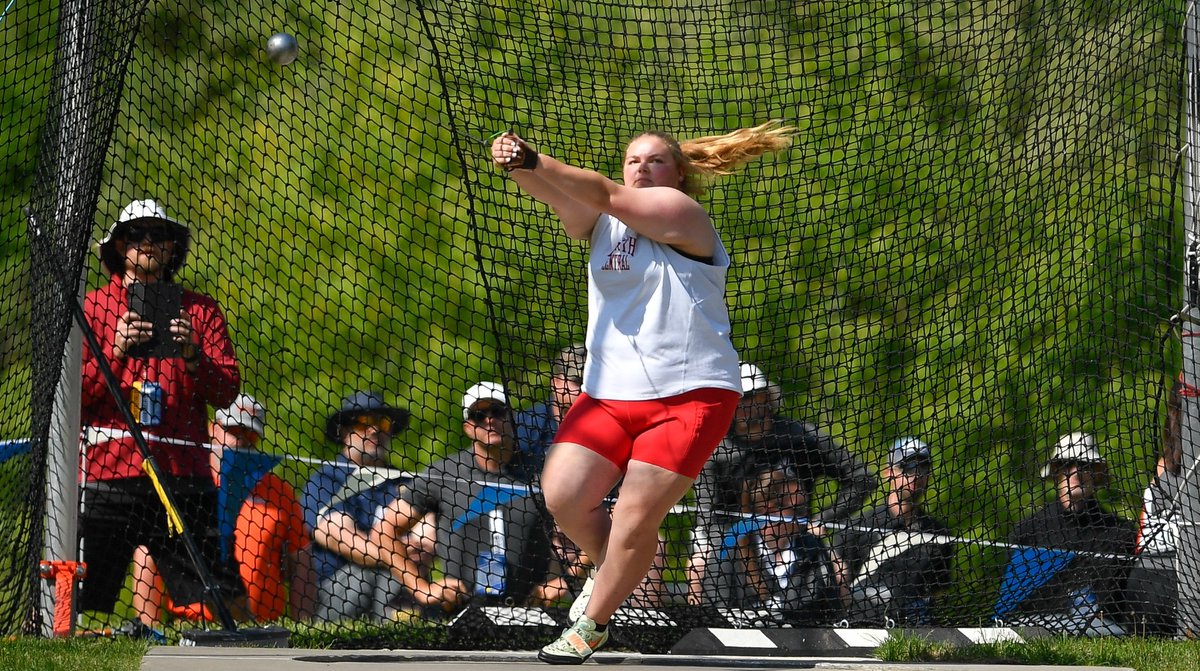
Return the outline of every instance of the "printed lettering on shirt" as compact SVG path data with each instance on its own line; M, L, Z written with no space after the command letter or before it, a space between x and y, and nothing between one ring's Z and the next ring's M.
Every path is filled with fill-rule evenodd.
M626 271L630 270L630 259L636 251L638 237L635 233L629 232L622 239L607 256L607 260L601 269L603 271Z

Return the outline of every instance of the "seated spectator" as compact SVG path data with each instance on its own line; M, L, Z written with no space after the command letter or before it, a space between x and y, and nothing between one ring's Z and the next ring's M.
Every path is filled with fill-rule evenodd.
M697 480L695 490L698 513L693 538L693 552L689 562L689 602L700 603L705 599L701 589L707 563L713 559L714 546L731 520L728 515L722 517L722 512L737 511L742 483L738 469L748 459L756 462L789 461L805 487L804 498L811 505L811 494L819 480L826 479L837 484L836 499L823 510L802 510L801 514L810 519L810 532L821 535L823 523L843 521L860 509L877 484L865 465L815 425L786 418L780 415L782 390L755 365L743 363L740 368L743 394L727 436L712 455Z
M262 475L240 506L230 545L231 555L245 590L245 603L237 598L235 611L248 614L258 621L277 620L284 615L290 603L293 619L309 617L314 598L311 571L310 538L295 491L278 476L268 472ZM223 487L221 461L235 451L251 452L255 450L265 431L265 409L255 398L241 393L229 408L218 410L210 427L212 449L211 466L214 479L219 487ZM135 554L135 569L146 583L155 586L152 599L147 595L146 608L156 620L164 610L179 618L212 620L202 603L177 604L166 594L153 559L146 548L140 547Z
M389 619L403 603L403 588L389 568L397 561L391 554L401 552L422 571L428 571L429 540L418 525L407 537L380 539L377 530L382 511L399 496L402 474L389 468L389 448L392 437L407 428L409 414L406 410L386 404L377 392L359 391L345 398L340 408L329 417L326 426L326 438L341 445L343 451L336 461L320 468L308 481L303 495L305 518L313 532L315 577L318 585L316 619L333 620L371 616L377 619Z
M247 596L247 605L252 615L259 621L277 620L287 613L296 620L310 618L316 599L313 577L310 530L305 526L303 509L293 488L279 476L269 472L262 475L240 507L235 525L232 549ZM220 473L224 450L255 451L265 432L265 408L251 396L243 394L229 408L218 411L211 426L214 473Z
M949 583L953 548L948 542L949 528L923 511L923 499L931 476L932 462L929 447L921 440L909 437L897 440L890 452L884 475L886 497L882 504L853 518L839 534L835 545L842 599L850 623L878 626L909 625L928 625L933 623L932 608L935 598Z
M1025 594L1014 604L996 608L1007 623L1042 627L1068 634L1121 635L1125 630L1121 622L1124 605L1123 589L1135 542L1135 530L1130 523L1103 509L1097 497L1098 488L1107 480L1107 466L1091 434L1077 432L1063 436L1058 442L1052 457L1041 473L1044 478L1053 478L1057 494L1054 500L1016 524L1009 536L1009 543L1019 546L1010 558L1009 575L1002 593Z
M436 462L417 475L383 513L379 537L400 537L425 515L436 515L437 551L444 576L435 582L415 569L399 550L394 554L400 562L392 567L395 575L400 576L413 597L451 610L466 602L481 604L555 603L568 595L565 578L551 575L548 521L541 511L522 472L511 467L515 446L512 412L503 386L486 381L470 388L463 398L463 430L470 443L468 448Z
M727 526L716 554L718 559L715 569L706 576L705 594L718 605L744 609L766 609L781 623L812 625L831 622L835 609L837 593L829 552L821 538L809 532L806 518L809 486L788 461L762 463L750 460L742 467L746 475L742 495L743 518Z
M1127 590L1133 612L1133 633L1146 636L1173 637L1177 632L1178 581L1175 568L1181 510L1179 498L1183 482L1182 470L1183 452L1181 424L1183 382L1176 380L1170 391L1163 435L1162 453L1157 462L1155 477L1145 491L1136 548L1137 560L1129 575Z
M552 364L550 383L550 395L548 399L537 403L529 409L515 413L514 424L516 435L516 452L512 462L513 468L524 470L524 477L532 481L538 476L545 462L546 454L558 429L559 424L580 394L587 349L583 344L575 343L562 349Z

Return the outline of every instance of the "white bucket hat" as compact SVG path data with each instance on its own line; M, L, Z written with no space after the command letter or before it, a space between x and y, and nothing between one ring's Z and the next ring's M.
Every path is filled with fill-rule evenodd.
M1067 463L1090 464L1105 465L1106 461L1100 453L1095 440L1091 434L1080 432L1075 432L1062 436L1057 443L1053 455L1049 461L1043 468L1041 473L1043 478L1049 477L1053 474L1055 465Z
M110 274L118 274L124 272L124 260L117 251L114 242L120 238L126 228L139 223L159 223L174 231L176 246L165 272L165 279L171 279L183 264L190 244L190 232L185 223L168 217L163 207L151 199L134 201L125 207L99 244L99 253L103 264Z

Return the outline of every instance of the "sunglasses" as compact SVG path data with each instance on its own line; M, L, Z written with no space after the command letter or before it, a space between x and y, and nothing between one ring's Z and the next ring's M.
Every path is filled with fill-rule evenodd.
M358 430L365 430L373 427L382 432L391 433L393 426L393 422L391 418L385 415L364 415L355 418L351 425Z
M485 418L500 419L506 418L509 414L509 410L507 406L498 404L485 407L487 408L476 409L468 411L467 416L470 421L477 423L482 422Z
M174 233L165 227L161 226L152 226L148 227L138 226L130 226L126 228L122 237L126 242L135 243L146 241L154 243L159 243L169 241L173 241L175 237Z

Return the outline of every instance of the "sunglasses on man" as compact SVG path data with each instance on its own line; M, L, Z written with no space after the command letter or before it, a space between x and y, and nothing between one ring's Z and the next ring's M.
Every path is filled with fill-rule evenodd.
M393 420L389 417L385 415L362 415L355 418L351 425L356 429L362 431L373 427L382 432L387 433L391 433L393 428Z
M125 241L131 243L137 243L145 241L153 243L158 243L175 240L175 236L173 232L167 228L162 226L135 226L126 227L122 237Z
M234 437L243 443L255 445L260 441L260 437L258 433L248 427L240 426L231 426L229 427L223 427L226 433Z
M509 408L505 405L496 404L468 411L467 416L469 420L475 423L482 422L485 418L500 419L508 418Z

